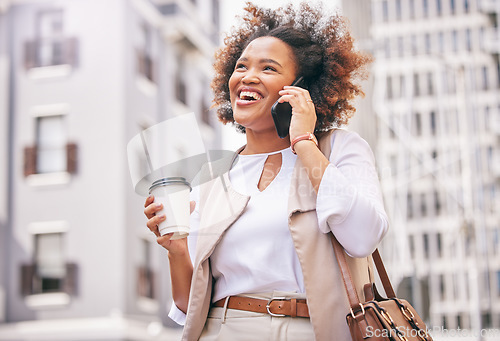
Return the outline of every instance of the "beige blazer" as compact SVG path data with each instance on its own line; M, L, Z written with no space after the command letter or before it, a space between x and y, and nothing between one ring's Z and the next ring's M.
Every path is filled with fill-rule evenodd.
M349 310L347 298L329 236L320 231L315 210L316 202L316 194L301 163L298 158L293 172L288 205L288 215L289 227L302 269L311 322L317 341L351 340L345 317ZM209 260L210 256L225 232L242 213L250 198L238 193L231 187L227 172L222 176L204 184L200 190L200 228L197 240L196 254L188 310L182 340L192 341L198 339L204 326L211 302L212 278ZM363 297L362 286L370 281L367 258L356 258L347 257L359 295ZM331 132L320 140L320 148L325 155L337 152L335 147L342 143L335 143L331 151L330 145L333 138L337 141L345 136L347 132L339 129Z

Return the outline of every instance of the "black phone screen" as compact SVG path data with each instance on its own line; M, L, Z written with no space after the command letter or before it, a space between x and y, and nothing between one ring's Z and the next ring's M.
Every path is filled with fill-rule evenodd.
M289 133L289 129L292 116L292 109L291 105L287 102L279 103L277 100L272 107L271 112L278 135L281 138L285 138ZM292 84L292 86L304 87L303 77L298 77Z

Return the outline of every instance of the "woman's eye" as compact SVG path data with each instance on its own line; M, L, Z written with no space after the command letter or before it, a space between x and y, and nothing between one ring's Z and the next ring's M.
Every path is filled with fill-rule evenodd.
M266 66L265 65L264 70L271 71L276 71L276 69L274 67L270 66Z
M239 63L240 64L236 64L235 69L243 69L247 67L243 64Z

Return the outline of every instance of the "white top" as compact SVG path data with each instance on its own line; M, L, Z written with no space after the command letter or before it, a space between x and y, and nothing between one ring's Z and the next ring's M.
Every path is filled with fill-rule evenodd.
M210 257L212 272L215 279L214 291L212 301L216 301L227 296L240 294L278 291L305 292L302 272L289 230L287 208L291 177L297 156L289 148L276 152L282 154L282 165L278 174L262 193L257 187L267 156L274 153L248 155L238 155L238 161L229 172L229 178L234 189L238 192L251 197L243 214L226 232ZM388 220L384 209L372 152L368 144L358 134L344 130L336 130L333 142L340 145L336 154L324 173L317 195L316 210L320 230L325 233L332 231L347 253L354 257L365 257L372 253L388 229ZM191 233L188 239L189 252L194 253L196 242L196 232L199 222L199 216L196 208L191 217ZM173 304L168 316L179 324L184 324L186 315ZM192 191L194 201L197 197L197 188ZM190 256L194 261L194 254Z
M215 280L212 301L216 301L225 297L245 293L254 293L271 292L275 290L293 292L305 292L302 273L299 261L288 226L288 197L292 172L297 158L289 148L282 151L268 154L240 155L236 164L229 173L231 184L236 191L245 195L249 195L250 199L242 215L226 232L210 257L212 273ZM282 164L279 172L270 184L261 192L257 187L268 155L282 153Z

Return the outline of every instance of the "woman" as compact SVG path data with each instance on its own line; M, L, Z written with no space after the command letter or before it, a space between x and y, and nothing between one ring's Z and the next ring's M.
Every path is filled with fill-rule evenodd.
M346 123L354 111L351 100L362 91L354 82L369 59L353 49L353 41L342 18L337 16L323 17L322 10L303 3L297 11L291 6L274 12L248 4L242 26L231 34L216 57L216 75L212 84L219 118L224 123L234 123L246 136L247 144L238 150L229 170L221 177L200 186L192 203L191 235L188 239L170 240L169 234L159 238L157 224L169 217L155 215L160 209L150 196L144 205L149 228L158 236L158 243L168 250L174 302L170 315L174 320L185 324L183 340L351 340L344 316L350 311L328 232L333 232L348 254L349 264L361 295L362 284L369 282L367 258L376 247L387 230L387 217L383 206L372 153L367 143L356 134L335 128ZM278 136L270 110L276 101L289 103L293 110L288 136L283 139ZM300 76L304 81L304 88L290 85Z

